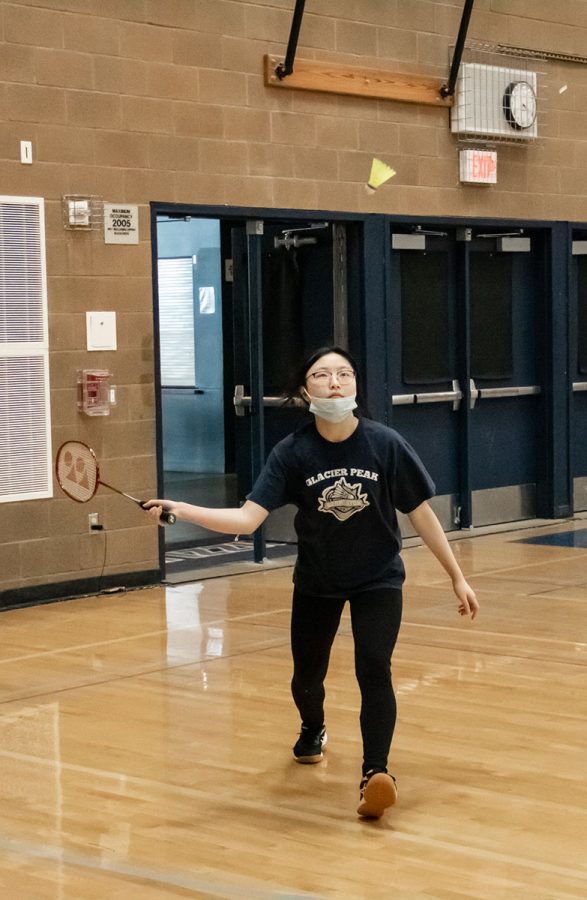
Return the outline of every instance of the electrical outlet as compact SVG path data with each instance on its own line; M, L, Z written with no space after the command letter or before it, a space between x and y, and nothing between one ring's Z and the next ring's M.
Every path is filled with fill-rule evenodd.
M99 513L88 513L88 531L92 532L100 529Z

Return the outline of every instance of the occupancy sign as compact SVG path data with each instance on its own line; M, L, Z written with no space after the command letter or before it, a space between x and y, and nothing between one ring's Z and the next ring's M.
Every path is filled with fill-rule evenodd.
M138 205L112 204L104 203L104 229L105 243L114 244L138 244L139 236Z

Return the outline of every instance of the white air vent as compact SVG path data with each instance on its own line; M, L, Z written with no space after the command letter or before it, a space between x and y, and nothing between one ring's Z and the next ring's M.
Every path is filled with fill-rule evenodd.
M492 138L499 140L527 141L535 139L538 134L538 120L537 99L538 81L536 72L520 68L508 68L476 63L462 64L457 82L455 103L451 110L451 131L456 134Z
M52 497L52 478L48 362L47 307L44 220L43 199L37 198L0 197L0 502Z

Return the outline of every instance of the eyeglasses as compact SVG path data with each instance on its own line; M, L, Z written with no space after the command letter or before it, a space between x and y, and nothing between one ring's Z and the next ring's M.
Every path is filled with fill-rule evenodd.
M355 380L355 372L351 369L342 369L335 372L332 372L328 370L319 370L308 374L306 381L311 379L315 383L322 384L326 384L333 376L343 385Z

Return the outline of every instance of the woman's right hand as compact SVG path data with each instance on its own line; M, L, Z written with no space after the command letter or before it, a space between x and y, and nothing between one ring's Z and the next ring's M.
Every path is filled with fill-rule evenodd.
M180 504L176 502L163 499L150 499L141 505L149 517L163 528L167 523L161 520L161 516L163 512L170 513L177 519L179 518L178 509Z

